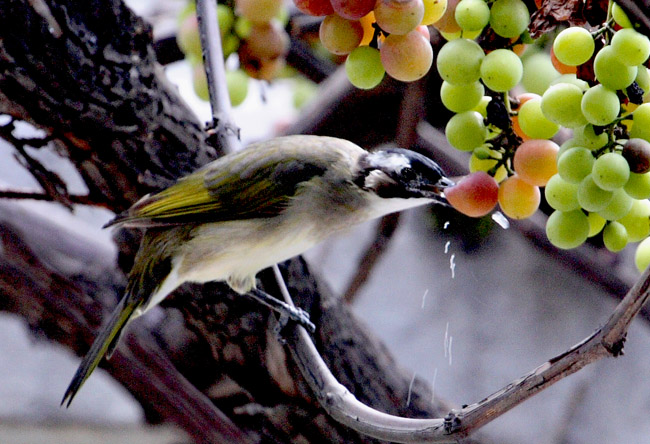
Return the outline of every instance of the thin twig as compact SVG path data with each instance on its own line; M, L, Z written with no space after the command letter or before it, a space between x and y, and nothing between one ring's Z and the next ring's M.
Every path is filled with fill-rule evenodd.
M26 200L26 199L52 202L57 200L50 195L38 192L19 191L19 190L6 189L4 190L0 190L0 199L15 199ZM67 195L66 197L71 203L101 207L110 208L111 206L110 202L106 201L98 201L92 198L88 195Z
M48 25L50 33L56 38L60 38L62 35L62 30L60 26L56 20L53 16L47 4L42 0L29 0L30 5L31 5L35 12L45 19Z
M342 298L346 303L351 303L370 276L374 267L386 250L398 226L400 213L393 213L381 218L377 227L374 240L368 245L364 253L358 262L355 274L343 294Z
M226 153L236 151L239 147L239 129L231 119L231 106L226 82L224 60L220 32L217 18L216 4L215 0L197 0L197 15L201 44L202 48L213 120L211 126L208 130L209 135L217 137L219 141L218 146Z

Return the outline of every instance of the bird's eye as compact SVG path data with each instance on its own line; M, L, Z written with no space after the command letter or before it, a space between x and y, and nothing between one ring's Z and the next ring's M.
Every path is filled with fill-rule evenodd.
M408 167L404 167L400 172L400 174L405 181L410 181L415 180L417 176L415 172L412 168Z

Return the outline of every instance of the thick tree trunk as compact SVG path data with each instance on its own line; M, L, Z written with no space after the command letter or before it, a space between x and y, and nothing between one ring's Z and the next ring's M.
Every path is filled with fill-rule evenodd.
M81 3L63 0L0 0L0 111L45 130L59 151L74 163L89 189L88 200L116 211L123 210L143 194L160 187L214 158L218 150L207 145L201 125L165 80L153 54L150 27L117 0L89 0ZM199 442L371 442L331 420L315 402L287 354L271 330L269 313L247 299L233 295L223 284L201 286L186 285L171 296L166 304L181 311L167 310L169 322L163 322L154 336L136 321L111 360L101 364L141 402L150 421L175 422ZM106 252L75 237L74 228L38 238L33 234L55 229L51 224L28 213L18 213L9 202L0 206L0 309L20 314L36 330L82 354L86 352L103 318L121 295L125 277L117 265L106 259ZM424 417L445 414L446 405L431 406L429 390L418 380L413 384L410 404L406 406L410 380L388 354L335 298L313 278L300 258L286 264L287 280L297 303L308 310L319 329L314 339L337 378L363 401L383 411L411 417ZM55 178L44 166L26 160L52 199L68 204L71 200L62 186L48 186ZM119 241L122 269L128 268L137 244L137 233L121 232ZM262 282L269 292L276 292L271 274L262 273ZM63 266L72 259L86 265L73 271Z

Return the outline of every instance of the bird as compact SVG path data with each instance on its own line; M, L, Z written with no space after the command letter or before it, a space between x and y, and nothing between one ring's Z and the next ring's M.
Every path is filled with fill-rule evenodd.
M105 225L144 229L144 235L128 276L125 293L82 360L60 403L69 406L80 388L104 357L110 358L127 324L159 303L184 282L225 281L236 293L250 295L313 331L307 314L257 289L255 277L259 271L298 255L332 235L355 225L387 214L430 203L445 203L444 189L455 184L432 159L411 150L392 148L368 151L349 141L333 137L309 135L290 135L254 143L243 149L218 158L159 192L145 196Z

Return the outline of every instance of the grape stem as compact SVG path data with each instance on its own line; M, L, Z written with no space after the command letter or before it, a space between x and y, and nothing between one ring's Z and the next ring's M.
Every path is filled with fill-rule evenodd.
M375 29L374 30L373 36L369 44L370 47L377 49L379 48L379 40L378 42L379 36L383 33L387 36L388 34L384 32L376 22L373 22L371 26Z
M512 109L510 101L510 97L508 92L504 92L503 95L503 100L507 111L509 116L516 115Z

